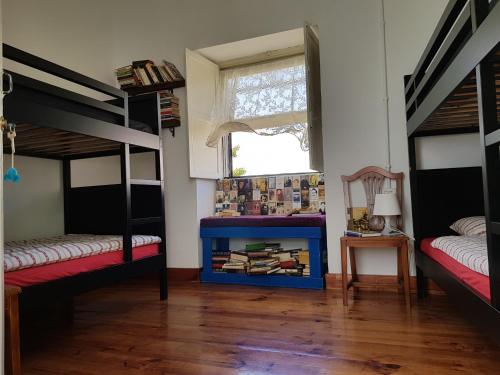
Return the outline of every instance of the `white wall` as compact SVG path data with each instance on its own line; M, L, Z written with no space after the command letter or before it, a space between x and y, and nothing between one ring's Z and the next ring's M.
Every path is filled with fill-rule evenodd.
M83 2L66 1L5 0L4 28L7 41L107 82L114 82L113 68L127 64L132 60L147 58L155 60L168 59L185 72L184 48L197 49L302 27L305 20L319 25L321 50L324 145L328 216L329 264L330 272L340 272L338 239L344 229L343 200L340 175L349 174L367 165L387 166L386 151L382 37L379 0L263 0L245 1L203 0L175 1L147 0L147 9L156 9L145 17L137 16L137 2L132 0L99 2L95 0ZM404 188L406 230L411 231L410 203L403 89L403 75L411 73L445 5L446 0L385 0L388 56L388 78L390 107L392 171L404 171L406 176ZM176 90L181 102L182 126L176 130L176 138L164 134L166 185L166 205L169 267L195 267L199 265L198 219L209 211L208 200L213 201L211 182L190 180L185 109L185 90ZM395 262L392 251L377 249L359 257L359 272L369 274L395 274ZM175 17L164 18L175 8Z
M426 137L416 138L417 162L417 169L457 168L466 167L481 166L481 154L479 133L472 133L470 134L463 134Z
M20 184L4 183L4 214L5 240L12 240L27 239L64 234L64 212L62 178L62 163L54 160L16 156L15 165L21 176ZM4 168L10 168L10 157L4 157Z

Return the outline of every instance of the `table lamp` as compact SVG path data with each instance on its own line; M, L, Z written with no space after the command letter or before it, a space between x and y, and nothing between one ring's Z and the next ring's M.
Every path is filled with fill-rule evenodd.
M379 216L383 216L385 221L385 225L381 235L389 235L391 231L391 217L401 215L401 211L399 203L397 197L395 193L383 193L379 194L376 194L374 206L373 215Z

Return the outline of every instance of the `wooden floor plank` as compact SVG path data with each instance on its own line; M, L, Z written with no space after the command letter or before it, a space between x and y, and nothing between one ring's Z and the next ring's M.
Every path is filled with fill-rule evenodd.
M148 281L127 283L86 294L76 299L74 319L71 325L60 322L36 326L25 339L26 348L23 353L23 373L27 375L68 374L78 375L97 374L190 374L306 374L494 374L500 371L500 350L458 315L443 296L431 296L423 301L416 301L409 311L401 295L388 292L357 291L348 307L343 307L341 296L333 291L318 291L212 285L186 284L171 287L168 301L159 301L156 285Z

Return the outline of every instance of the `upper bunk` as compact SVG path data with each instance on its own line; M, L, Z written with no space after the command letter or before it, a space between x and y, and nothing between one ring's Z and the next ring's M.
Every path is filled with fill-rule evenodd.
M478 132L480 115L479 106L485 106L485 99L497 114L496 121L500 123L500 10L499 0L450 0L447 5L412 75L405 77L405 87L407 130L407 137ZM488 77L488 93L491 97L482 99L482 104L478 103L478 80L476 76L476 67L482 62L488 65L488 74L482 77Z
M24 70L35 69L36 74L47 74L55 81L61 79L66 83L77 87L75 91L64 88L49 83L10 71L4 70L3 86L11 93L4 96L4 116L8 122L16 124L16 153L21 155L57 159L72 159L119 154L122 144L129 144L132 152L160 150L159 128L129 119L129 102L135 102L135 98L129 98L126 92L11 46L3 44L3 57L21 65ZM4 137L4 152L11 152L9 139ZM87 95L74 91L93 92ZM96 96L104 99L95 99Z

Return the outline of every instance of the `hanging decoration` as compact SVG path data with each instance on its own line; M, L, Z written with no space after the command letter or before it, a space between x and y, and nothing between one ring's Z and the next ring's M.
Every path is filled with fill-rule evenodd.
M11 143L11 166L6 172L4 176L4 181L16 183L19 183L20 179L20 175L14 165L15 143L16 132L15 129L15 124L9 123L7 126L7 137Z

